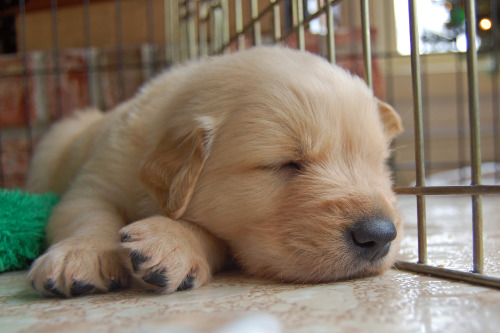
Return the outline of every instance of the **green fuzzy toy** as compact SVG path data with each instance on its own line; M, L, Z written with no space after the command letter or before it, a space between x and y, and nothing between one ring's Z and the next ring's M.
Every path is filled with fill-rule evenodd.
M53 207L59 200L58 196L50 193L42 194L32 194L16 190L12 190L0 189L0 272L22 269L28 268L30 263L44 251L45 247L45 225Z

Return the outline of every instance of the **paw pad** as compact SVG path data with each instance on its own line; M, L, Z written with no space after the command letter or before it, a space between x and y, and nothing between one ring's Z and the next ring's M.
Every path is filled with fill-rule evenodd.
M195 276L187 275L186 277L180 285L178 286L177 291L192 289L194 285Z
M123 285L121 279L111 279L111 281L109 285L108 290L111 292L117 291L122 289Z
M55 296L60 297L65 297L65 296L62 291L59 290L55 285L55 281L52 279L48 279L44 285L43 286L44 289L49 292Z
M87 283L83 281L73 280L73 283L70 289L70 292L72 296L81 296L89 293L94 290L95 286L93 284Z
M136 272L136 273L140 270L140 266L145 262L149 260L149 258L138 251L131 251L129 255L130 257L134 272Z
M153 271L147 275L143 277L143 281L156 286L161 287L163 288L168 287L168 282L169 282L164 269Z
M128 242L132 240L132 238L130 234L124 233L123 233L121 237L121 242Z

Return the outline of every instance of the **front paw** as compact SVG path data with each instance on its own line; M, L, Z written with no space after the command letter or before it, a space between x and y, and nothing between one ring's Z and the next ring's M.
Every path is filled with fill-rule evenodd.
M210 279L210 269L202 249L196 236L192 234L188 228L180 222L174 221L164 217L154 217L139 221L125 227L120 230L122 245L131 275L147 289L166 293L200 287Z
M93 239L78 239L67 239L50 247L47 252L40 257L33 263L28 276L31 280L34 289L45 296L54 297L65 297L80 296L93 293L100 293L117 290L127 286L129 278L128 272L121 265L119 249L115 244L108 244L104 241Z

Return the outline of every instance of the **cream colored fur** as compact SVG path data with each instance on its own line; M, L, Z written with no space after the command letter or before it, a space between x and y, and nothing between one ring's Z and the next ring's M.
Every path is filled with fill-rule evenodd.
M145 85L135 97L107 113L89 109L55 125L38 147L27 188L35 192L51 191L63 195L46 228L51 248L33 264L29 275L35 288L43 294L71 296L91 292L102 292L129 285L131 279L150 289L171 292L181 287L201 287L221 267L229 254L235 256L240 265L251 274L290 282L322 282L380 273L392 265L401 237L401 224L387 166L390 139L402 130L399 117L393 109L375 98L362 80L314 55L275 47L261 48L208 59L166 72ZM382 214L393 220L399 233L388 255L375 263L360 262L351 252L342 237L347 227L362 216Z

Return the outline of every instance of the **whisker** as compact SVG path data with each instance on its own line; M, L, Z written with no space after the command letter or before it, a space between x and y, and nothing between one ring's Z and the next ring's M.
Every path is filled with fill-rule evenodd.
M301 251L301 249L299 248L295 248L295 249L287 258L284 262L281 268L280 275L280 281L282 281L284 280L283 275L285 271L285 267L286 268L288 263L292 257L293 256L294 256L297 251ZM295 264L297 262L298 258L303 255L303 253L298 256L299 257L295 260Z

